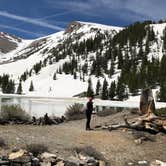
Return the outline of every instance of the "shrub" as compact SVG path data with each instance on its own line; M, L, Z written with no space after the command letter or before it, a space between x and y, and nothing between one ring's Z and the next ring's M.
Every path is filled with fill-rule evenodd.
M30 120L30 116L18 105L6 105L2 106L2 107L0 115L1 119L5 120L6 121L21 121L28 122Z
M116 113L118 112L110 109L103 109L105 110L99 111L98 110L97 115L103 117L108 116L112 114Z
M67 120L74 120L83 119L85 116L84 109L82 108L84 108L83 104L75 103L72 105L71 105L68 107L66 113L65 111L65 116Z
M159 108L161 109L157 109L155 112L156 115L158 116L162 116L166 117L166 108Z
M5 140L4 139L0 137L0 146L1 148L6 146Z
M48 152L48 147L42 144L38 143L31 143L33 144L26 145L26 149L29 153L30 152L36 157L40 154L45 153L43 152Z

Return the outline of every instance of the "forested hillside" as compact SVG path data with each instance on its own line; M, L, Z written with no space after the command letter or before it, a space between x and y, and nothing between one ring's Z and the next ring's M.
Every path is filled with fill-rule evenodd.
M11 71L8 72L4 70L1 72L0 83L3 93L26 93L34 91L39 91L39 84L36 82L40 80L42 82L44 71L50 67L48 75L50 84L46 85L51 92L54 90L53 86L65 75L72 76L72 80L78 80L84 84L83 88L77 89L79 90L71 95L77 95L78 91L82 96L94 95L103 99L118 100L123 100L132 95L138 95L143 88L150 87L157 89L159 93L157 95L159 101L166 101L166 74L166 23L156 24L150 21L147 21L142 23L137 22L125 28L111 27L97 24L78 22L71 23L65 31L58 34L51 35L41 39L36 40L23 49L18 51L9 64L9 65L4 62L0 67L6 65L7 69L10 64L17 65L17 63L34 57L35 61L32 61L28 67L24 67L16 74ZM4 81L4 79L12 84L11 91L6 91L4 86L10 85ZM8 74L10 79L5 75L3 73ZM9 80L13 77L13 81Z

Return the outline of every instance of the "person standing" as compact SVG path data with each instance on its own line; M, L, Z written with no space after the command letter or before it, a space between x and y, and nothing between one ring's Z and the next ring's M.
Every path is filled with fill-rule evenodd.
M86 109L86 119L87 117L86 126L86 130L92 130L90 127L91 116L93 111L93 100L92 102L93 98L91 97L89 97L89 101L87 102Z

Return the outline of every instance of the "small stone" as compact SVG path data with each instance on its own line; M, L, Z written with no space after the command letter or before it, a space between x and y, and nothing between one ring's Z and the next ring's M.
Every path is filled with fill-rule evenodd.
M55 154L47 153L49 152L45 152L41 154L41 159L55 158L56 160L57 156Z
M41 154L40 159L45 162L55 163L57 158L57 155L46 152L45 152Z
M144 164L148 164L148 162L144 160L142 161L138 161L138 164L143 165Z
M9 163L9 161L5 161L0 159L0 165L8 165Z
M126 128L125 128L121 131L126 132L129 130Z
M90 156L86 157L86 159L85 159L87 163L95 163L97 161L92 157L88 157Z
M51 166L51 163L49 162L44 162L40 163L40 166Z
M40 164L40 162L38 158L33 158L32 161L32 165L35 166L39 166Z
M99 166L106 166L105 162L100 160L99 162Z
M59 161L56 165L57 166L65 166L64 162L63 161Z
M135 139L134 142L138 145L142 144L142 139Z
M166 166L166 162L160 161L161 160L156 160L152 162L151 165L152 166Z
M69 157L65 162L65 166L79 166L80 164L80 160L77 158L73 156Z
M19 150L19 151L11 153L9 156L10 161L11 160L16 159L23 156L26 152L27 153L28 152L22 149Z

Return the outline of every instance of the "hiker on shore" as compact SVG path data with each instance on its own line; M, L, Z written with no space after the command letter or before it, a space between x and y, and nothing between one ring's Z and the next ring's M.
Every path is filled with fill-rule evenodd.
M93 100L92 102L93 98L91 97L89 97L89 101L87 102L86 109L86 119L87 117L86 126L86 130L92 130L90 127L91 116L93 111Z

